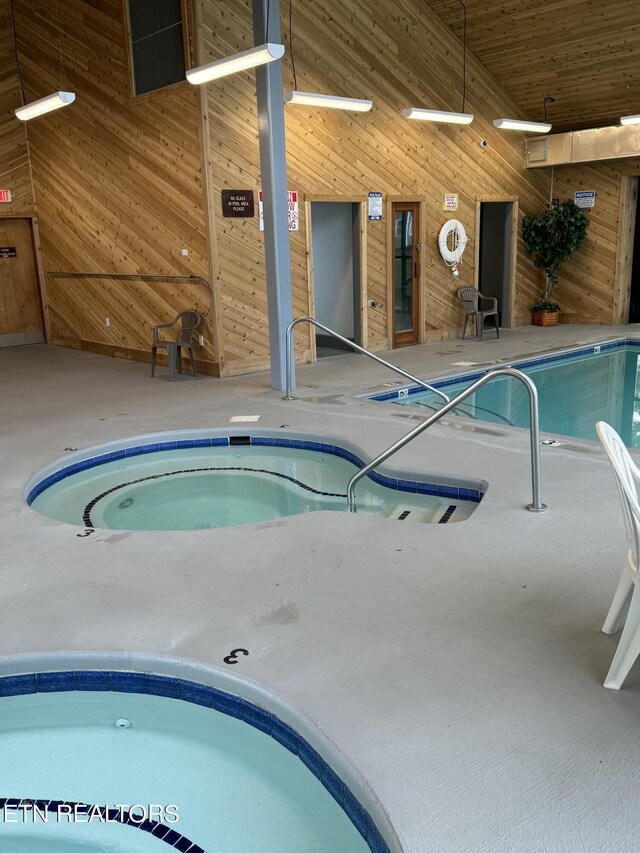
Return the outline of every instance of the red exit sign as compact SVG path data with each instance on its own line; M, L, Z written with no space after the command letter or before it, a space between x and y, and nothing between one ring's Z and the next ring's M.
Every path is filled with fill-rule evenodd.
M13 196L11 190L5 189L0 189L0 203L7 203L13 201Z

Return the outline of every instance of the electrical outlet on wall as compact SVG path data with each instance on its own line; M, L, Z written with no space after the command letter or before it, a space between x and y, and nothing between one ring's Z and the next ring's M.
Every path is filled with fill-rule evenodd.
M182 256L189 256L189 249L187 248L182 248L181 252Z
M204 339L203 335L199 335L198 338L198 342L200 346L204 346Z
M110 319L109 317L105 317L104 323L106 327L110 327Z

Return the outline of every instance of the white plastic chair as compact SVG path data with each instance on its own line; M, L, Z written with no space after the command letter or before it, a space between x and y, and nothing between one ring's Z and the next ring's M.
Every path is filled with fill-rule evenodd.
M605 634L615 634L623 623L625 608L629 605L626 619L618 646L604 684L608 688L619 689L640 652L640 594L637 581L640 547L640 508L637 487L640 482L640 472L617 432L607 422L601 421L595 425L598 435L611 464L621 501L628 545L628 559L602 629Z

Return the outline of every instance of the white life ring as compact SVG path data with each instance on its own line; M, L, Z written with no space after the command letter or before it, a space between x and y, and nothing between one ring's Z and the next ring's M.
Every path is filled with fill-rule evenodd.
M451 219L444 224L439 234L438 241L439 249L442 257L447 265L455 269L461 263L462 255L467 243L467 236L464 227L460 221ZM449 245L449 237L451 237L451 249Z

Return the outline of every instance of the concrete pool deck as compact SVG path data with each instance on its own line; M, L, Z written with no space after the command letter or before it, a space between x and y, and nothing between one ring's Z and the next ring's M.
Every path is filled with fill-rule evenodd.
M127 532L103 530L79 539L78 528L42 517L23 503L25 483L44 466L72 449L153 431L228 426L231 415L261 415L257 426L329 434L354 441L372 456L418 423L416 412L354 398L398 377L361 356L345 355L298 368L297 400L284 402L265 373L222 380L200 377L168 383L161 373L150 380L148 366L55 347L31 346L0 350L4 404L0 416L1 511L0 674L62 667L55 653L66 652L73 668L118 662L175 674L186 661L198 672L243 680L249 693L265 690L325 737L327 748L340 753L387 815L396 837L382 824L392 848L408 853L490 851L637 851L635 775L640 764L640 666L633 669L620 693L601 688L618 639L599 632L627 554L621 516L611 470L598 444L572 439L561 448L542 448L543 497L550 511L534 515L523 508L531 499L528 432L495 426L438 424L398 454L393 466L487 479L488 494L470 519L459 524L425 525L325 512L243 527L189 532ZM640 336L640 327L564 327L502 330L500 341L452 340L390 352L391 361L424 378L465 370L454 361L491 362L581 343ZM251 652L231 669L222 660L238 646Z

